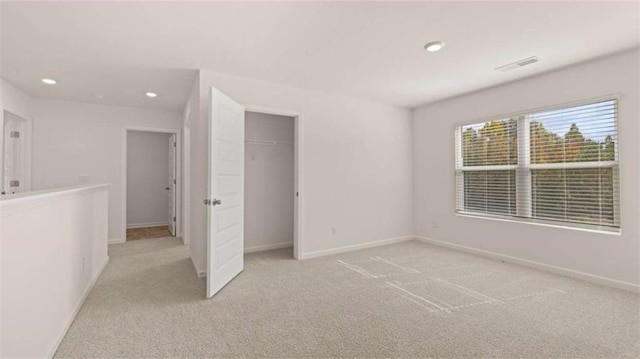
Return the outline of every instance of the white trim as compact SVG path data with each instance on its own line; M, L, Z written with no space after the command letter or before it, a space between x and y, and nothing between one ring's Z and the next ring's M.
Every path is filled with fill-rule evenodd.
M457 216L471 218L516 223L520 223L543 226L571 230L575 230L600 234L621 236L622 231L620 227L614 227L600 226L593 224L548 220L537 218L528 218L504 215L479 213L460 211L456 211L455 215Z
M286 248L293 247L293 243L292 241L288 241L286 242L282 242L273 244L257 246L249 247L245 247L244 252L245 253L251 253L264 251L276 249Z
M303 259L303 227L304 223L303 210L303 173L304 157L303 153L304 145L304 123L302 114L295 111L271 108L257 105L244 104L245 112L251 112L275 115L293 117L295 131L294 138L294 156L295 186L294 190L298 195L294 197L294 208L297 208L294 214L294 230L293 257L296 259Z
M406 241L414 239L415 237L411 235L402 236L386 239L375 241L359 244L340 247L317 251L305 253L303 254L302 259L307 259L337 254L358 250L363 249L387 245Z
M170 224L167 222L150 222L148 223L126 224L126 228L128 229L145 228L152 227L167 226Z
M121 244L126 242L126 239L118 238L112 238L114 239L109 239L108 242L109 245L116 244Z
M181 212L181 216L180 235L184 245L188 245L190 242L190 227L191 223L189 222L191 207L190 209L191 163L191 153L190 155L191 147L191 131L190 127L183 123L182 142L181 148L182 152L182 162L181 166L182 184L181 186L182 190L181 197L182 195L182 200L180 204Z
M98 185L76 186L29 192L23 192L10 195L5 195L0 198L0 217L4 218L23 211L28 210L72 197L82 195L87 195L94 192L108 189L109 184L96 184Z
M640 285L604 277L560 267L520 258L475 248L465 246L445 241L415 235L415 239L426 243L461 251L479 255L493 259L515 264L521 265L574 278L597 284L603 285L636 293L640 293Z
M198 269L194 261L193 260L193 256L190 256L191 261L197 278L202 278L206 277L206 270L202 270Z
M55 354L59 347L59 346L66 335L69 329L83 305L88 295L91 291L99 278L102 274L109 261L108 255L105 260L100 267L96 274L91 280L80 299L76 305L74 310L72 314L68 320L65 326L59 335L56 341L54 346L47 356L47 358L52 358Z
M189 223L183 216L182 207L182 187L183 183L182 172L182 131L181 129L159 128L128 126L122 126L121 142L121 206L120 204L121 228L122 226L120 237L126 239L127 219L126 213L127 205L127 131L152 132L174 134L176 135L176 154L175 158L176 164L176 187L175 191L176 195L176 238L182 231L182 223ZM111 244L118 243L122 243L126 240L122 240L122 242L108 242Z

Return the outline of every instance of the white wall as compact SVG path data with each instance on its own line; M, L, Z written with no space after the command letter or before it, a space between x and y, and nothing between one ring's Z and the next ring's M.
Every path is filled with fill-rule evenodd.
M181 129L181 114L176 112L159 111L138 108L110 106L68 101L62 101L43 99L35 99L33 109L33 189L42 189L68 186L87 181L91 183L110 183L109 200L109 240L124 240L126 237L121 209L122 188L121 179L122 165L123 131L126 126L147 127L173 129Z
M411 110L352 98L288 87L263 82L202 71L200 75L200 119L191 125L192 165L191 249L195 265L202 270L206 264L206 208L201 202L207 195L208 87L213 86L244 105L253 105L299 112L303 119L303 187L300 195L303 201L301 222L303 226L302 241L303 257L350 245L362 245L373 242L412 234L412 139ZM336 236L332 235L332 226L337 229Z
M51 357L67 330L92 286L107 262L108 188L104 186L95 186L90 188L78 188L50 193L33 193L18 195L22 197L12 199L8 196L0 200L0 230L2 246L0 253L1 273L0 284L2 299L0 310L0 358L40 358Z
M279 141L280 144L268 145L245 144L245 203L244 243L246 251L256 250L285 245L293 245L294 221L294 123L294 118L253 112L245 112L245 139Z
M527 79L418 108L414 112L414 221L416 234L465 246L494 252L634 284L640 284L639 209L639 133L639 54L636 50L563 69ZM465 217L455 215L454 166L454 128L456 123L608 95L619 94L619 143L621 186L621 213L622 235L612 235L520 223L503 222Z
M25 119L30 119L32 116L32 104L33 100L30 95L20 90L4 79L0 79L0 85L2 88L2 109L10 112Z
M169 169L169 151L174 148L169 146L169 141L172 134L167 133L136 131L128 131L127 140L127 226L135 227L159 225L167 225L169 221L169 192L165 188L170 186Z

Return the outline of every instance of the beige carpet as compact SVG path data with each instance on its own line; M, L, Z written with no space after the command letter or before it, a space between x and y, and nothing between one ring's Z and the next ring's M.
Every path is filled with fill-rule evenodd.
M413 241L333 256L302 261L291 260L291 248L246 255L245 270L213 299L204 300L205 280L196 278L186 248L175 238L135 241L110 247L111 261L61 344L56 357L96 358L186 357L193 358L241 358L260 357L283 358L485 358L640 358L640 296L634 294Z

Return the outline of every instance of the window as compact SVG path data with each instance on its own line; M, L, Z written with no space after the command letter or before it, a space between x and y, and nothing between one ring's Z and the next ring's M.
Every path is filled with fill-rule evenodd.
M523 114L506 118L459 126L456 130L456 176L457 212L485 216L505 216L534 221L557 221L578 226L594 226L615 230L620 228L617 132L617 100L608 100L540 112Z

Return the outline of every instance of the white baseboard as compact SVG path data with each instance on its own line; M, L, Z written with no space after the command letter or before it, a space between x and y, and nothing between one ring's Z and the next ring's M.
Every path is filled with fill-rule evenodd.
M126 241L126 239L115 238L113 239L109 239L108 242L109 245L114 244L118 244L127 242Z
M479 255L493 259L529 267L540 270L554 273L598 284L625 290L637 293L640 293L640 285L617 280L595 275L560 267L529 260L511 256L493 252L474 248L435 239L419 236L415 236L415 239L423 242Z
M88 295L103 272L109 261L108 255L105 260L89 283L83 294L80 299L76 305L74 310L60 334L53 349L50 352L47 358L52 358L55 354L58 348L65 336L76 317L83 305Z
M324 256L342 253L357 250L369 248L391 244L405 241L415 239L415 236L402 236L393 238L369 242L361 244L345 246L336 248L311 252L303 253L300 259L307 259Z
M193 267L195 271L197 277L199 278L206 277L206 270L199 270L196 265L194 261L193 262L193 257L190 256Z
M292 241L288 241L286 242L282 242L273 244L257 246L249 247L244 248L244 253L249 253L278 249L284 248L293 247L293 243Z
M151 227L167 226L170 224L169 223L165 221L166 222L155 222L143 223L131 224L127 224L126 227L128 229L142 228Z

